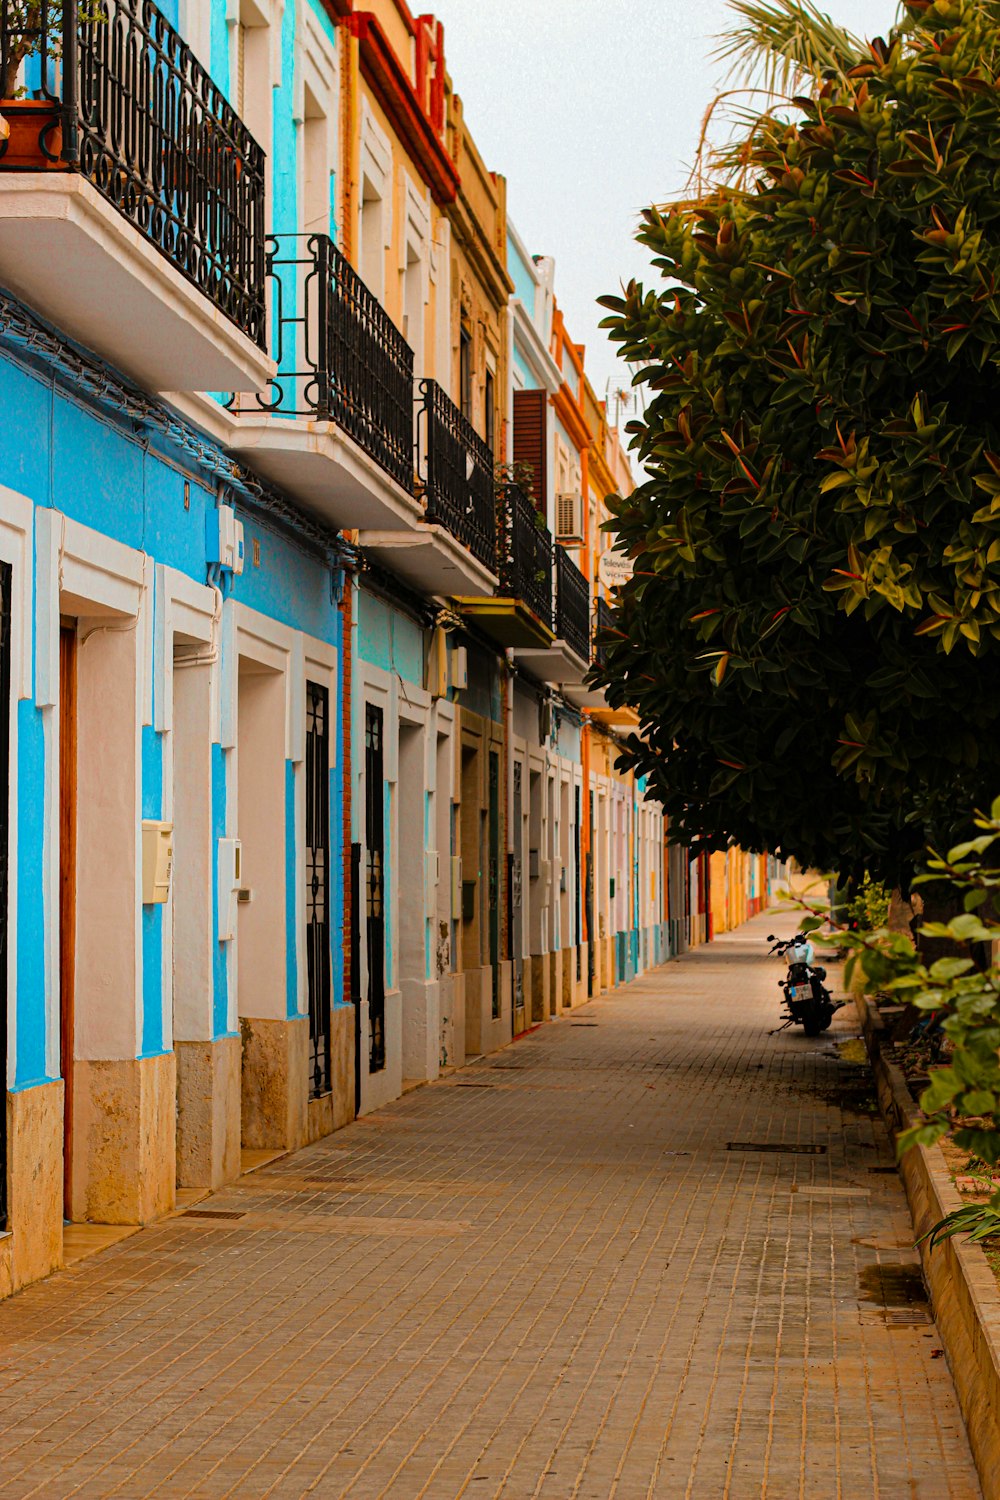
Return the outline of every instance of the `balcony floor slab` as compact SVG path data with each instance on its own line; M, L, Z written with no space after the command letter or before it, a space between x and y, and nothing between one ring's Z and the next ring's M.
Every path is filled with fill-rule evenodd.
M444 527L438 524L419 523L412 531L360 531L357 542L367 552L373 554L380 563L422 594L445 597L492 597L497 587L497 577Z
M564 640L556 638L546 649L515 649L514 656L516 663L541 681L559 686L566 684L581 684L590 669L589 663L577 654L575 650Z
M455 601L462 612L502 647L545 648L553 641L553 631L543 624L523 600L511 597L492 598L462 597Z
M592 711L596 709L606 710L608 706L605 690L591 688L582 683L565 685L564 696L575 707Z
M151 391L235 390L244 392L262 390L276 368L270 358L99 193L90 181L77 173L0 172L0 283L70 337Z
M422 508L413 495L409 494L334 423L301 417L285 417L242 411L234 422L228 445L234 454L324 521L339 530L410 531L421 520Z

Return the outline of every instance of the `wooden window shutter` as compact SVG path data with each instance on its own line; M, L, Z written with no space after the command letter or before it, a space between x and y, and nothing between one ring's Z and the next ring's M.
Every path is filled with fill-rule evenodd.
M545 390L521 390L513 392L513 458L515 465L529 465L535 480L532 487L536 508L543 514L547 513L548 489L546 427L547 396Z

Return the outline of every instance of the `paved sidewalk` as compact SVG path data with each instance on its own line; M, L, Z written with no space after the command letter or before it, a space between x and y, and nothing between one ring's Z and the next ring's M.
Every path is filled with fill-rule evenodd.
M0 1305L0 1497L348 1497L636 1500L641 1497L963 1500L980 1495L948 1372L919 1284L906 1207L864 1070L843 1062L830 1040L765 1034L776 1023L779 965L764 958L768 916L496 1055L244 1180L201 1206L232 1217L177 1216ZM851 1035L853 1012L840 1013L840 1032Z

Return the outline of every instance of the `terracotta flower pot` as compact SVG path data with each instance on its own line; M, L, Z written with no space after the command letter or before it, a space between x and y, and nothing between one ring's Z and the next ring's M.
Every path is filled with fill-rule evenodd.
M62 133L61 110L57 104L44 100L17 99L0 101L0 110L9 128L7 139L0 139L0 170L65 170L65 164L62 160Z

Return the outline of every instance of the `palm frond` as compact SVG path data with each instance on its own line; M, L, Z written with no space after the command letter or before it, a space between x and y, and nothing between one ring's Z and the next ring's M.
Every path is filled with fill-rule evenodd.
M730 6L740 20L721 37L713 56L731 62L731 76L774 93L793 94L827 74L843 78L850 69L871 56L865 42L831 20L810 0L730 0Z

